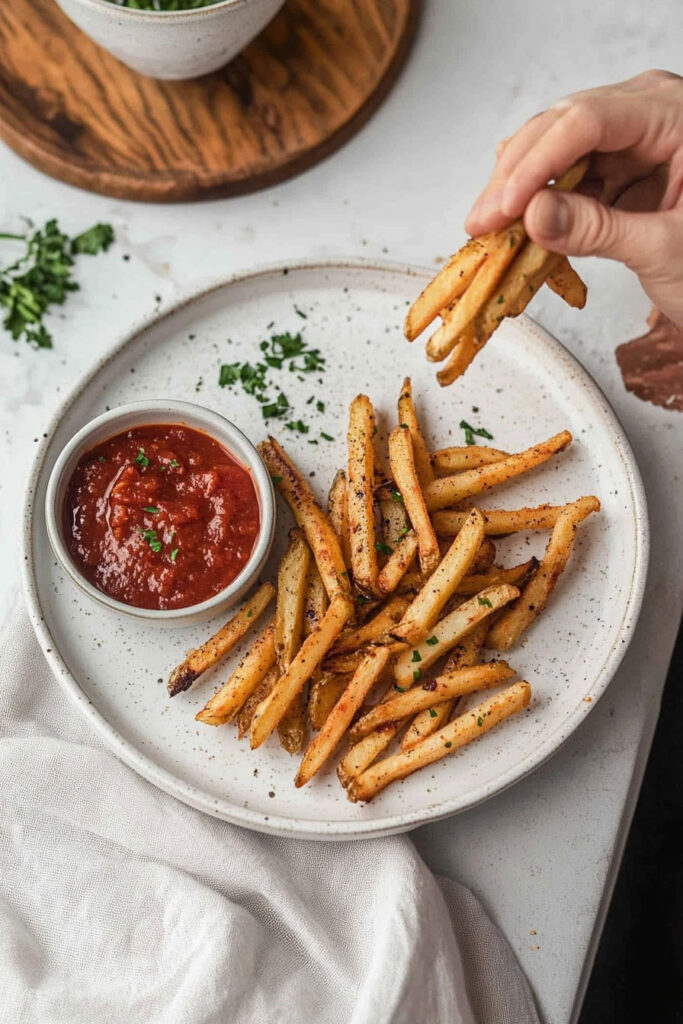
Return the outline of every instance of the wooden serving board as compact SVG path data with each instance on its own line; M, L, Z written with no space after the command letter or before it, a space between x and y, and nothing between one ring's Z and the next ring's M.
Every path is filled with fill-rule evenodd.
M12 0L0 4L0 135L17 153L43 171L76 186L120 198L148 201L179 201L244 193L280 181L312 165L347 140L376 109L397 76L414 33L419 0L289 0L276 18L248 48L221 71L189 82L160 82L134 73L80 32L51 0Z

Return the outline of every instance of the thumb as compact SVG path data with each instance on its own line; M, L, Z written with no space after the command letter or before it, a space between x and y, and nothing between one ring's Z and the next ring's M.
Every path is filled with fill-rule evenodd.
M525 210L524 223L528 234L536 243L549 250L568 255L583 256L594 255L621 261L639 274L660 263L664 252L671 247L670 233L665 222L667 215L660 213L633 213L606 206L597 200L583 195L543 190L533 197Z

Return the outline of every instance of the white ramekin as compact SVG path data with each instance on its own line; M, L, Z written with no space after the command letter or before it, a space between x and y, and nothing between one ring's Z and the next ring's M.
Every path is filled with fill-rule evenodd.
M91 598L115 612L168 625L188 625L208 619L237 603L256 582L270 552L275 528L275 502L273 486L269 473L257 450L241 430L223 416L195 404L159 399L123 405L98 416L80 429L62 450L51 472L46 493L45 513L48 536L55 554L72 580ZM71 555L65 536L63 509L67 485L78 462L85 453L109 437L135 427L158 423L179 424L204 431L229 450L251 473L259 501L261 520L260 532L248 562L236 578L224 589L204 602L183 608L163 610L139 608L119 601L102 592L85 578Z
M226 64L250 42L276 14L285 0L224 0L206 7L170 12L141 10L120 6L107 0L56 0L64 13L94 41L134 70L150 77L169 80L194 78L216 70Z

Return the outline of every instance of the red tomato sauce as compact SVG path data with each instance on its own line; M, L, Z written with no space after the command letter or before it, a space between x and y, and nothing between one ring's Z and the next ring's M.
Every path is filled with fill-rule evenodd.
M221 444L203 432L182 425L160 424L141 426L110 437L82 456L68 484L64 509L67 542L73 558L86 578L101 591L124 603L148 609L171 609L189 607L217 594L237 577L252 553L260 528L260 507L252 475Z

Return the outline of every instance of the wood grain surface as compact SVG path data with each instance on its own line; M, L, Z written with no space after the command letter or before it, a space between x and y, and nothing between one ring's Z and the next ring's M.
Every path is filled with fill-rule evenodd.
M419 0L289 0L275 19L247 49L218 73L188 82L160 82L135 74L91 41L70 22L52 0L11 0L0 4L0 136L23 157L44 172L76 186L120 198L150 201L188 200L243 193L280 181L312 165L347 140L378 106L398 74L414 32Z

